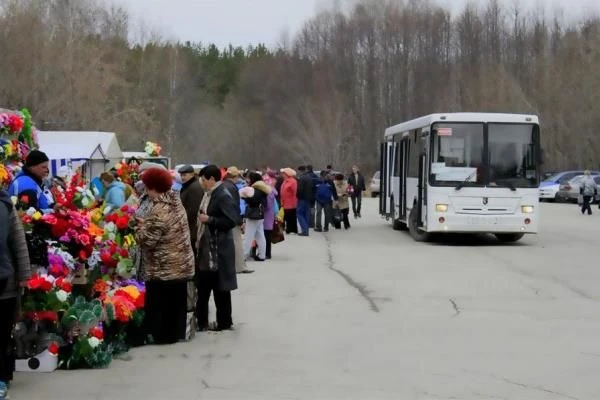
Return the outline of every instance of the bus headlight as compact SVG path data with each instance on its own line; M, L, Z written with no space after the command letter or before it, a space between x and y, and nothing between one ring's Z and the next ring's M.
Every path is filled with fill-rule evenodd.
M534 207L532 206L522 205L521 208L522 213L529 214L533 213L534 211Z
M448 210L448 205L446 204L436 204L436 212L447 212Z

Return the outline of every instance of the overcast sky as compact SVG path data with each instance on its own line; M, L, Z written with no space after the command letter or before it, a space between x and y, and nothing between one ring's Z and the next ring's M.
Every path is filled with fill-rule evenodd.
M303 22L333 0L111 0L116 3L125 6L133 16L134 25L139 27L142 23L149 30L161 33L166 38L187 41L215 43L222 48L230 43L244 46L261 42L271 45L275 45L283 33L287 32L292 35L301 27ZM588 13L600 10L599 0L499 0L507 5L512 5L517 1L529 7L545 5L550 11L557 6L566 9L568 15ZM437 2L457 11L465 4L467 0L437 0ZM339 0L344 4L354 0ZM483 3L487 0L474 0Z

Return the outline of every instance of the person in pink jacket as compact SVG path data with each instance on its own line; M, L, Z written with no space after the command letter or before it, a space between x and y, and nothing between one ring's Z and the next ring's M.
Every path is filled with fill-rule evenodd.
M284 180L281 189L280 198L281 196L281 206L284 210L284 217L286 233L289 234L293 233L296 234L298 233L296 208L298 203L297 194L297 187L296 172L290 168L285 168L281 170Z

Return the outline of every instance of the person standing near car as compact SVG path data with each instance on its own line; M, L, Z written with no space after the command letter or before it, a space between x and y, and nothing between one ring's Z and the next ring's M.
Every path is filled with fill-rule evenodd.
M582 207L581 212L583 215L587 211L588 215L592 215L591 203L597 193L597 186L594 179L591 175L591 171L586 170L582 179L580 187L580 193L583 197Z
M355 164L352 168L352 173L349 177L348 180L349 185L352 187L351 199L354 217L355 219L362 218L361 212L362 206L362 194L366 189L365 180L358 167Z

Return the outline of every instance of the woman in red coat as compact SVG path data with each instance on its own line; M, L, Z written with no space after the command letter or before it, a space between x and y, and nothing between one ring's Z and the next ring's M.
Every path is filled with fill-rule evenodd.
M296 208L298 203L297 194L297 187L296 172L290 168L285 168L281 170L284 180L282 185L280 194L281 200L281 206L284 210L284 217L286 232L287 234L298 233Z

